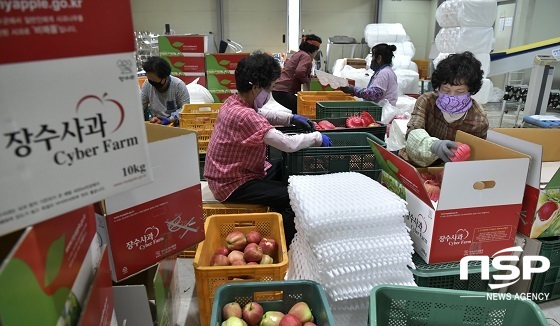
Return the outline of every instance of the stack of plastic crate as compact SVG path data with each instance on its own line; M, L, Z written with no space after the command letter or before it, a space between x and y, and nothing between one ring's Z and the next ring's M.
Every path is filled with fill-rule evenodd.
M412 244L403 217L407 213L405 201L370 178L359 173L348 172L313 176L291 176L289 190L292 207L296 215L295 222L297 233L290 246L289 257L288 279L310 279L322 284L327 294L335 320L340 325L363 325L367 323L369 294L372 288L379 284L388 284L415 285L412 274L407 266L412 264Z

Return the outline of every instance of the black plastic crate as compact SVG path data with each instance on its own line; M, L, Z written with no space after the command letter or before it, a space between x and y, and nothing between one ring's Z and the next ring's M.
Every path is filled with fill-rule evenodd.
M204 175L205 161L206 154L199 154L199 163L200 175L200 179L201 181L205 181Z
M362 132L340 132L338 133L324 133L330 138L333 145L330 147L311 147L292 153L283 153L283 176L287 180L290 175L316 175L340 172L358 172L368 176L377 181L381 170L378 165L373 152L367 140L370 139L385 147L386 145L383 141L371 134Z
M373 118L377 121L381 120L382 107L370 101L320 101L316 103L316 119L320 120L334 118L345 118L354 115L359 115L362 111L366 111L371 114Z

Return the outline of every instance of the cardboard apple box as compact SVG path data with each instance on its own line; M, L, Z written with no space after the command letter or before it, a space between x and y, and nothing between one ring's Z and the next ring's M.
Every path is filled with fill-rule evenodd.
M205 72L205 60L204 56L160 56L170 64L172 73L175 72L203 73Z
M213 53L211 54L206 54L206 70L207 74L234 74L237 67L238 62L242 59L246 57L250 56L250 53Z
M117 282L153 266L163 259L176 254L204 239L204 222L202 212L202 201L200 185L197 136L195 131L146 123L145 127L148 135L150 160L154 169L154 182L150 184L107 198L96 207L97 229L103 240L108 246L113 280Z
M201 54L214 52L214 44L212 35L159 35L158 40L159 54L167 56L182 56L187 53L196 53Z
M460 131L457 134L456 141L468 144L471 148L471 156L468 161L445 163L439 202L432 202L429 198L417 169L396 155L376 144L372 145L376 159L382 168L382 184L387 184L389 179L403 186L409 214L405 219L416 251L428 264L446 262L456 262L466 255L492 255L498 251L512 246L515 238L529 162L528 156Z
M16 325L54 325L58 324L73 325L77 323L101 258L101 244L96 232L93 206L89 205L0 238L0 260L2 264L0 268L0 324L5 326Z
M89 325L118 326L114 308L114 301L113 290L110 267L106 245L103 245L101 252L101 260L97 269L94 279L92 283L82 310L82 314L80 318L79 325Z
M78 1L73 9L56 11L39 7L53 5L49 2L38 2L35 10L11 10L2 13L2 18L8 21L18 21L16 29L30 33L12 33L2 38L3 49L0 54L0 76L11 76L0 84L0 105L3 109L0 126L0 236L99 201L106 197L149 183L152 179L148 158L146 137L137 76L130 1L119 2L99 0L94 7ZM46 16L58 22L62 17L66 23L50 25L56 29L54 33L36 20L38 11L50 13ZM91 42L100 35L112 35L102 42ZM124 173L130 167L137 169L134 174ZM80 17L79 21L67 21L69 17ZM98 8L110 8L110 15ZM31 45L41 51L29 51Z
M223 103L230 96L237 93L239 91L235 90L209 90L209 91L213 98L215 103Z
M510 128L497 128L488 132L488 140L526 154L531 157L531 163L527 177L523 202L518 228L519 232L531 238L540 238L556 236L560 236L560 174L559 170L560 164L560 129Z
M207 74L207 86L209 91L216 90L236 90L236 86L235 75L231 74Z
M172 73L171 75L180 79L187 85L193 82L198 79L197 84L205 87L205 89L207 85L206 76L204 73Z

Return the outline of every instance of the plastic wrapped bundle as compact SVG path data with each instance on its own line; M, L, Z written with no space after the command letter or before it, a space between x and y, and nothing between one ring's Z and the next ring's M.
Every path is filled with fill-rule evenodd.
M396 49L394 52L394 55L399 55L413 57L415 54L415 47L413 43L409 41L405 41L407 42L378 42L374 44L374 46L381 43L385 43L389 45L395 45ZM367 55L370 57L371 53Z
M467 51L482 53L490 53L494 42L494 32L492 27L453 27L451 28L442 28L436 36L435 43L437 48L440 53L457 53Z
M497 7L497 0L446 0L436 9L436 19L439 25L444 28L451 27L492 27L496 19Z
M481 63L481 68L483 71L483 77L486 77L489 72L490 68L490 54L488 53L473 53L476 59L477 58ZM434 68L438 65L440 61L448 57L450 53L441 53L433 60Z
M391 23L389 24L369 24L365 27L364 34L365 40L370 48L374 46L376 43L399 42L406 42L410 40L403 27L401 23Z
M214 103L214 100L210 92L203 86L198 84L199 78L197 78L197 79L187 85L186 84L190 97L190 103L194 104L197 103Z
M418 72L412 70L404 69L395 69L394 71L397 76L398 90L397 89L398 96L406 94L418 94L420 90L419 81L420 76L419 76Z
M471 97L474 99L480 104L487 104L493 92L493 84L491 80L486 78L484 80L483 78L483 83L481 89L475 94Z

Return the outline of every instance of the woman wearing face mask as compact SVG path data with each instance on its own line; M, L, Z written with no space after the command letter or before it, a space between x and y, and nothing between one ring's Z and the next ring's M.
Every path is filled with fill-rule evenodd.
M295 114L297 113L297 92L301 91L302 84L308 84L310 81L310 75L312 70L313 60L318 52L322 42L321 38L313 34L304 35L299 46L299 51L291 56L287 61L281 74L274 87L272 94L276 101L283 106L289 109Z
M407 127L406 142L405 150L399 152L400 156L411 161L417 165L423 167L431 165L440 159L444 162L449 162L454 155L450 150L457 147L455 140L457 129L478 137L485 139L489 127L489 123L486 114L483 109L471 96L479 91L482 85L483 72L480 63L471 52L450 55L439 63L432 75L432 84L435 91L422 94L417 100Z
M367 87L363 88L350 85L345 87L340 88L343 92L362 98L369 101L378 102L383 99L387 99L391 105L396 106L396 102L398 97L398 87L397 78L392 68L392 59L394 56L393 52L396 51L396 46L383 43L375 45L372 49L372 59L370 68L375 71L369 82Z
M171 68L168 62L159 57L149 57L143 64L143 68L146 73L147 81L142 85L141 96L142 107L145 111L148 107L148 102L153 115L150 121L152 123L162 124L167 125L171 123L177 127L179 124L179 113L183 105L190 103L190 96L184 82L178 78L170 75Z
M210 139L206 155L204 174L211 192L217 200L238 203L248 203L265 205L282 214L287 243L289 244L295 233L294 214L290 207L287 187L288 183L281 181L280 166L274 166L266 160L266 145L272 146L282 151L293 152L312 146L331 146L330 139L318 132L292 135L286 135L272 126L294 124L311 132L313 126L308 119L279 110L260 110L268 100L275 81L280 75L280 64L269 55L261 52L255 52L248 57L240 60L235 71L236 86L238 93L231 96L225 101L219 111Z

